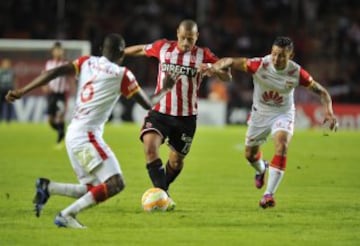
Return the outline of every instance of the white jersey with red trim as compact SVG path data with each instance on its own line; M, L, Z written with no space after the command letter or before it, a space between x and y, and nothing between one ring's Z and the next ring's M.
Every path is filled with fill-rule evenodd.
M178 48L177 41L170 41L165 39L154 41L154 43L145 46L145 55L157 58L159 61L158 76L157 81L156 92L160 91L163 86L163 81L166 72L175 72L181 74L179 80L169 93L157 104L152 109L164 114L175 116L188 116L197 114L197 106L198 90L203 76L196 70L202 63L214 63L219 59L207 48L203 48L195 46L191 51L185 52L181 52Z
M131 71L124 67L119 66L111 62L105 57L83 56L73 62L78 74L78 87L75 108L73 118L69 127L84 129L99 128L103 129L105 123L108 119L114 106L117 102L121 94L129 98L140 89L140 88L135 77Z
M253 107L262 114L272 114L280 112L295 111L294 96L294 88L301 85L306 87L310 85L312 78L307 71L306 71L298 64L291 60L288 63L287 67L282 70L276 70L271 61L271 55L260 58L247 59L247 71L253 74L254 91L253 96Z
M51 92L56 93L66 93L69 89L66 76L60 76L62 77L58 77L50 81L48 84L49 87ZM60 60L52 59L50 60L48 60L45 65L45 71L50 70L59 66L63 65L67 63L68 62L64 60Z

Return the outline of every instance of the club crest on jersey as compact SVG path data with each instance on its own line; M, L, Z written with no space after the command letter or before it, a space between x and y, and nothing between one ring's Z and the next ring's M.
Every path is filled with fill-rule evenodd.
M184 75L188 77L195 77L197 73L197 69L193 67L181 65L168 63L161 63L161 71L163 72L176 73L174 74Z
M281 104L283 101L283 97L276 91L265 91L262 95L263 102L264 102L269 105L273 104L277 106Z

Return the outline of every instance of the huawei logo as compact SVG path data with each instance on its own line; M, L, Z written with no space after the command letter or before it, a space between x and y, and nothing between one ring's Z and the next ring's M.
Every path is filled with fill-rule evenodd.
M278 92L274 91L267 91L263 93L262 98L264 101L265 102L269 102L273 101L275 105L276 104L278 105L281 104L283 102L283 98Z

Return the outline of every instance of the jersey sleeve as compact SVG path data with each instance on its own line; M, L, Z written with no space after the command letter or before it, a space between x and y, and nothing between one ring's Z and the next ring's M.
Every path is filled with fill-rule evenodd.
M254 74L259 68L262 62L262 58L249 58L251 59L247 59L246 64L245 71L250 72L248 73Z
M308 87L311 83L313 79L311 75L305 70L302 68L300 68L299 84L305 87Z
M90 58L90 56L82 56L77 59L73 61L73 65L74 65L76 71L76 75L78 75L80 73L81 67L84 62Z
M220 59L215 55L215 54L211 52L209 48L204 48L204 63L214 63Z
M160 50L163 45L167 40L165 39L160 39L162 40L158 40L150 44L145 45L144 49L145 53L146 56L150 57L154 57L159 58L160 54Z
M140 90L140 87L134 75L130 70L126 69L125 70L124 75L122 79L121 84L120 93L126 97L127 98L131 98L134 94Z

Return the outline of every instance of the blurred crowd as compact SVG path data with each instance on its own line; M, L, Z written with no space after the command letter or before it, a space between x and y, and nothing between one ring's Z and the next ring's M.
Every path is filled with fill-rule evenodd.
M231 56L240 56L253 57L266 55L269 51L274 38L279 35L291 36L295 43L295 60L308 70L314 78L328 89L336 102L349 103L360 103L360 1L356 0L193 0L134 0L130 1L108 0L80 0L76 1L64 0L51 1L45 0L0 0L0 38L45 39L83 39L92 41L92 54L99 54L99 45L105 33L116 32L122 33L128 44L149 43L159 38L176 39L176 26L183 18L192 18L198 22L200 33L198 45L209 47L218 57ZM252 85L250 76L240 73L234 73L234 83L223 84L211 79L205 80L199 91L201 97L210 97L215 100L223 100L236 107L250 106ZM143 86L154 87L157 71L157 63L150 59L137 58L135 59L126 59L126 65L132 69ZM300 89L296 93L296 102L308 102L315 99Z

